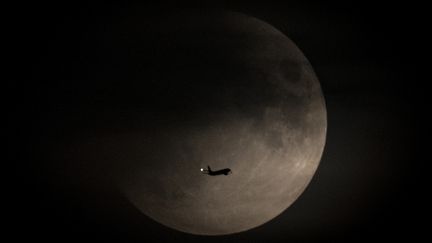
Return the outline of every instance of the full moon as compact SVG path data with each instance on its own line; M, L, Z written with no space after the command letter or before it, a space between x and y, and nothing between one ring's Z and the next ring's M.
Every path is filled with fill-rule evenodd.
M142 29L125 30L129 42L139 46L139 36L151 36L154 46L130 49L127 55L133 55L135 60L144 59L140 65L150 65L147 83L150 90L144 96L152 108L145 109L147 123L132 135L117 138L117 143L129 148L127 156L134 158L119 180L120 187L129 201L144 214L163 225L184 232L201 235L218 235L231 234L248 230L264 224L285 211L304 191L317 169L324 149L327 123L325 103L319 82L309 62L296 45L284 34L265 22L243 14L230 12L192 13L166 15ZM208 165L214 170L229 168L232 172L227 175L210 176L204 173Z

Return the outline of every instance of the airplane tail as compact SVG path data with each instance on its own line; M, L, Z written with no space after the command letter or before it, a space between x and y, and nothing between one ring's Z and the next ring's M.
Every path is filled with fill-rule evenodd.
M207 166L209 172L213 171L211 170L210 166Z

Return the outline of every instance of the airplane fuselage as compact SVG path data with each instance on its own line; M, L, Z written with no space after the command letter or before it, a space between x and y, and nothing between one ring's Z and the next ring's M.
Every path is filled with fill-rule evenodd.
M219 170L214 171L209 168L208 169L208 170L201 169L201 171L205 174L212 176L223 175L227 175L231 173L231 169L227 168Z
M208 174L213 176L218 175L227 175L232 172L231 171L231 170L227 168L225 169L224 169L216 171L209 171Z

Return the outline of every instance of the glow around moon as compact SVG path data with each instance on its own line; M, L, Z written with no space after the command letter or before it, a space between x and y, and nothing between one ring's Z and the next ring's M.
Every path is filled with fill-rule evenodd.
M326 109L319 82L306 58L290 39L270 25L255 18L235 13L223 13L188 17L177 16L157 24L154 31L170 37L177 49L199 48L193 51L195 65L181 65L183 57L176 52L168 53L167 62L168 70L178 74L178 80L171 81L175 87L189 85L188 80L181 75L198 75L202 83L191 83L192 89L172 90L176 97L187 97L203 105L184 106L184 116L181 109L176 109L177 116L170 116L154 128L143 129L131 135L117 137L117 143L134 144L133 155L135 161L120 182L126 196L142 213L162 224L180 231L202 235L220 235L241 232L262 225L283 212L298 198L305 189L316 171L324 148L326 132ZM233 172L227 176L208 176L201 172L208 164L214 169L230 168ZM166 77L162 75L159 82L164 82ZM175 92L184 92L180 96Z

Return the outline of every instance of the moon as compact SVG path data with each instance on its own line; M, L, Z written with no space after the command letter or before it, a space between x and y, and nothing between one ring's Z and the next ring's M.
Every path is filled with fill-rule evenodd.
M148 70L148 91L143 91L149 107L141 109L146 115L146 124L138 131L117 137L117 143L129 150L128 158L134 158L119 181L119 186L129 201L145 215L166 226L183 232L200 235L223 235L241 232L263 225L285 211L304 191L317 169L324 149L327 123L325 102L319 82L310 63L296 45L280 31L263 21L240 13L226 12L191 13L171 13L144 27L124 30L128 42L139 46L139 37L151 35L150 45L130 50L127 55L133 55L136 60L142 58ZM213 169L231 168L232 173L228 175L212 176L201 173L209 165Z

